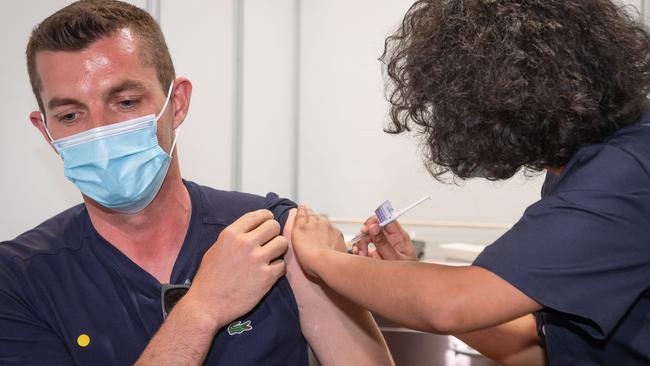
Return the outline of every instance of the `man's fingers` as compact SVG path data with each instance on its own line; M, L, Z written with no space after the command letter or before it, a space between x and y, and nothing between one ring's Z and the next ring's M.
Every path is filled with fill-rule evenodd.
M230 225L229 226L230 229L242 233L246 233L251 231L259 226L265 222L274 218L273 214L270 210L263 209L258 210L246 213Z
M375 224L369 227L369 233L371 240L371 242L375 244L376 249L379 254L383 259L392 260L399 258L398 253L388 240L384 234L382 228L378 225Z
M287 252L288 248L288 239L283 236L277 236L271 240L259 249L262 256L266 262L271 262L278 258L282 256Z
M274 278L277 279L284 275L286 272L286 264L284 260L282 259L279 259L275 260L269 264L269 269L271 272Z
M246 236L249 243L253 243L257 245L263 245L279 235L281 230L280 224L275 220L270 219L264 222L256 228L249 232Z

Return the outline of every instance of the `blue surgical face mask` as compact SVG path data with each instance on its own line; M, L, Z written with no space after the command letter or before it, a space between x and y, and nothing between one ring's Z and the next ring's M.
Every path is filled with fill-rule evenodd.
M150 204L160 189L168 170L178 134L177 129L169 155L160 147L156 133L158 120L165 110L171 96L172 84L161 112L158 116L152 114L134 119L95 128L61 139L53 140L46 128L47 133L64 162L64 175L77 186L82 193L107 208L124 213L138 213Z

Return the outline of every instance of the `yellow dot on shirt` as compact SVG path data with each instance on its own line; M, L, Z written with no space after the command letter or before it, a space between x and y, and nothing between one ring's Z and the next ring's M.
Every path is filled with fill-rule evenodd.
M82 334L78 336L77 341L78 345L81 347L85 347L89 345L90 341L90 337L86 334Z

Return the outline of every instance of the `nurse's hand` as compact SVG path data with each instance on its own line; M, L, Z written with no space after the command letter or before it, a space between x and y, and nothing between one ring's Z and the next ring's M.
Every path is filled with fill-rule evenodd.
M315 213L303 205L299 205L294 223L292 234L292 245L296 256L301 266L306 273L311 276L317 276L313 270L314 265L319 259L321 252L328 250L335 250L345 252L346 248L342 233L332 225L326 218Z
M379 225L376 216L373 215L366 220L360 231L369 235L357 242L352 249L352 253L357 255L368 256L379 259L394 260L417 260L416 252L408 234L397 221L393 221L382 229ZM373 243L377 249L373 251L369 251L368 246L369 243Z

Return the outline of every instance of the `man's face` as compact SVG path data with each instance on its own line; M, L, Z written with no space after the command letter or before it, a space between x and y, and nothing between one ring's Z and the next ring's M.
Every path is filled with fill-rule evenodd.
M137 38L131 30L124 28L110 37L98 40L82 51L69 52L57 51L42 51L37 53L36 58L37 71L42 83L41 97L44 105L47 127L53 139L60 139L89 129L160 112L166 96L159 83L156 70L153 66L142 65ZM171 124L162 121L171 119L162 117L158 123L158 139L162 146L168 146L171 133ZM170 112L163 115L170 116Z

